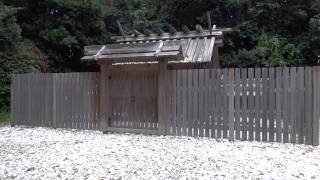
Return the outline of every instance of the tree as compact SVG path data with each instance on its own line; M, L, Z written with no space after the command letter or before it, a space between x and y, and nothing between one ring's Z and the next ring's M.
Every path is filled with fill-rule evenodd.
M104 21L105 9L102 2L99 0L48 0L41 1L33 0L18 0L13 2L7 2L24 8L18 13L18 21L21 25L24 37L33 40L40 49L45 53L48 58L51 73L52 72L75 71L80 71L87 70L88 68L85 63L81 62L80 59L83 54L83 46L91 44L100 44L108 42L109 33L106 30Z
M6 110L5 111L9 110L10 98L10 86L12 73L13 74L32 72L39 71L40 69L45 67L45 62L41 52L34 46L32 42L28 41L23 41L21 34L21 29L17 23L15 15L19 9L4 5L0 1L0 82L0 111Z

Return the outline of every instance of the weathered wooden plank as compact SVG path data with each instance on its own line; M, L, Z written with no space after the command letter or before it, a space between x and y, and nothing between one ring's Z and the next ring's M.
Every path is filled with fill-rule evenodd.
M183 104L182 97L182 70L177 70L177 133L180 137L182 134L181 135L182 124L182 102Z
M52 108L53 106L53 114L52 112L53 120L52 118L53 123L52 121L53 125L52 123L53 128L57 128L57 76L58 75L54 74L52 76L52 82L53 86L52 84L53 89L52 91L53 97L52 99L53 103Z
M172 85L172 112L173 118L172 131L172 135L177 135L177 116L178 118L177 111L177 72L176 70L172 70L172 74L171 78L172 77L171 81Z
M223 72L223 121L222 126L223 134L223 138L228 138L228 125L229 119L228 121L229 105L229 99L228 95L229 83L229 70L226 68L222 70Z
M10 97L10 110L11 114L10 116L11 122L11 126L15 126L16 122L15 116L16 112L15 106L14 108L16 102L15 101L16 97L15 96L15 90L14 92L16 84L15 77L16 76L12 75L11 78Z
M167 63L166 61L164 62L159 62L159 66L158 83L158 90L159 88L158 97L158 115L159 129L159 133L160 135L164 135L165 133L165 122L167 115L166 108L166 104L167 100L165 95L166 87L165 88L167 77L166 79L167 71Z
M189 69L188 72L188 85L187 89L188 87L187 93L188 91L188 104L187 102L188 110L188 119L187 117L188 125L188 136L192 136L193 122L193 112L194 108L192 99L193 97L193 73L194 71Z
M240 82L241 84L240 77L241 75L240 68L236 68L235 71L235 139L240 140L240 130L241 132L240 124L240 110L241 112L240 105L241 101L240 90Z
M188 113L188 95L187 91L188 83L188 71L186 70L182 70L182 121L182 134L183 136L187 136L189 134L187 133L188 125L187 119Z
M296 116L295 112L296 100L295 102L296 96L296 91L295 93L296 83L296 69L293 67L291 67L290 70L290 83L289 94L290 92L289 99L290 103L289 105L290 117L289 115L290 121L289 120L290 126L289 124L290 141L291 143L295 143L296 141L296 135L295 128L296 130L295 124L295 120Z
M283 108L282 101L282 82L283 84L282 79L283 79L282 68L276 68L276 104L276 140L277 142L281 142L282 138L282 122L283 124L282 117L282 106Z
M254 139L254 69L252 68L248 68L248 140L253 141Z
M319 145L319 118L320 112L319 114L320 98L319 94L320 88L320 82L319 84L320 78L320 67L318 66L312 68L313 92L312 97L313 95L313 115L312 120L313 118L312 125L312 145Z
M12 125L19 125L21 124L20 115L21 115L20 106L22 99L20 89L21 84L20 82L19 75L13 75L13 77L14 83L12 89L13 87L14 95L14 103L12 103L13 107L13 116L14 124Z
M67 115L66 120L66 127L68 128L72 128L72 119L71 115L72 115L71 109L72 105L72 99L73 87L71 86L72 82L72 75L73 74L70 73L66 74L65 79L66 77L65 81L65 85L67 88L65 89L66 93L66 117Z
M205 70L204 73L204 84L203 88L204 94L203 99L204 97L204 115L205 131L205 135L206 137L210 137L210 112L212 104L212 98L210 82L210 70Z
M198 111L199 115L198 117L199 121L199 137L204 137L204 122L205 124L204 115L205 106L204 101L204 77L205 79L204 73L204 69L199 69L199 85L198 89L199 97Z
M234 69L232 68L230 69L229 70L229 97L228 101L229 100L228 104L229 108L228 119L229 123L228 121L229 139L229 140L233 141L234 139L234 116L235 118L234 111L234 74Z
M50 95L49 88L51 87L49 87L50 85L49 74L43 74L44 78L43 85L44 85L43 90L43 97L44 103L43 107L44 105L43 113L44 119L43 117L44 122L44 126L46 127L50 127L49 124L49 119L48 112L50 108L48 103L48 99L53 95Z
M268 104L269 100L268 85L268 68L262 68L262 101L261 105L262 111L262 141L268 141Z
M241 97L242 103L241 110L242 108L241 115L241 121L242 129L241 127L242 133L242 140L247 140L247 133L248 129L247 125L248 111L247 113L248 99L247 95L248 91L248 86L247 88L248 82L247 83L248 74L248 70L247 68L243 68L242 70L241 68L241 87L242 85L241 92Z
M221 69L217 69L217 88L218 92L217 93L218 101L217 106L218 104L217 111L218 109L217 118L217 138L221 138L222 136L222 122L223 112L223 94L222 79L222 71Z
M103 131L107 131L107 129L109 125L109 115L110 117L109 110L110 104L109 91L111 91L106 88L109 87L109 81L108 77L110 76L108 68L108 65L104 65L106 66L101 66L100 73L101 73L100 78L100 99L101 97L100 104L100 130Z
M194 104L193 109L193 135L194 137L198 137L199 135L199 70L197 69L196 68L193 72L193 104Z
M283 89L282 93L283 99L283 142L285 143L289 142L289 107L289 87L289 68L285 67L283 69Z
M93 117L92 114L93 116L92 100L93 94L92 89L93 77L93 73L89 72L88 75L88 129L91 130L92 128Z
M149 80L151 73L150 71L147 71L143 73L143 80L141 86L141 97L143 101L142 104L143 108L142 115L143 124L142 128L147 129L148 127L149 122L148 117L148 112L152 111L149 108L149 104L148 100L151 98L150 93L151 89L149 85ZM167 98L169 102L168 111L168 117L170 117L166 119L166 133L168 136L171 132L171 109L170 92L171 94L171 83L169 80L172 78L170 73L172 72L168 71L168 79L166 83L167 83L168 88L167 92L168 92L166 99Z
M77 87L75 82L76 78L75 73L70 73L69 75L68 84L70 93L69 91L69 113L69 124L70 128L76 128L75 119L75 95L74 91L75 87Z
M211 90L210 94L212 95L212 99L211 103L212 103L210 115L211 115L211 137L214 138L218 135L216 135L217 127L217 120L218 120L217 116L219 112L218 113L217 107L218 99L220 98L218 95L218 88L220 89L220 87L218 87L217 73L217 70L215 69L210 69L211 74L211 78L210 85Z
M159 135L158 130L142 129L126 128L112 127L108 127L107 131L109 132L113 132L128 133L146 134L155 135Z
M304 107L303 109L304 101L304 68L302 67L298 67L297 70L297 78L298 76L297 83L297 94L298 98L296 107L297 117L297 129L298 139L298 143L302 144L304 141L303 129L304 125Z
M269 107L269 140L270 142L274 142L275 140L275 105L275 69L273 68L269 68Z
M305 70L305 90L306 88L305 97L305 105L304 103L305 111L305 144L311 145L312 143L312 70L310 67L306 67Z

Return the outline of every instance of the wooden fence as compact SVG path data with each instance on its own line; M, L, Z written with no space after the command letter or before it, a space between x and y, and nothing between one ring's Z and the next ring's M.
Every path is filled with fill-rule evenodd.
M284 142L312 144L317 144L319 140L319 81L320 79L318 67L294 67L292 68L260 68L238 69L201 69L179 70L169 71L168 98L171 101L167 104L169 117L166 126L166 134L175 135L181 135L197 137L204 137L223 138L254 141Z
M99 73L63 73L59 74L33 74L15 75L12 81L12 123L16 125L37 126L60 128L89 129L99 129L100 123L99 118L99 105L95 102L99 102Z
M320 81L320 67L280 67L278 68L209 69L167 70L165 76L160 82L165 82L164 86L158 87L158 91L165 108L161 110L161 117L164 121L158 119L159 129L157 134L183 136L223 138L254 141L285 142L319 145ZM100 98L99 87L100 77L99 73L70 73L66 74L37 74L15 75L12 84L12 103L13 125L43 126L59 128L100 129L100 121L106 121L99 118L99 107L105 102ZM116 114L120 117L128 115L118 109ZM127 128L128 132L132 132L132 128ZM127 131L123 127L121 131ZM121 83L116 86L122 87ZM127 117L126 121L131 120Z

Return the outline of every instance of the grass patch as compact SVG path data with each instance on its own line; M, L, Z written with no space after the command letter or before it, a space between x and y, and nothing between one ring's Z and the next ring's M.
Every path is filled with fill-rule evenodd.
M9 124L10 122L10 113L8 112L0 112L0 124Z

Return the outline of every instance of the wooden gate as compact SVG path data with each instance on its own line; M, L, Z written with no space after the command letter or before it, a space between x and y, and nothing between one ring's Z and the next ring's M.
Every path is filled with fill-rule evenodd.
M158 128L157 108L158 106L157 98L158 94L158 82L157 71L145 71L127 70L129 71L112 70L109 78L110 86L110 112L109 127L114 128L127 128L139 130L143 131L150 130L157 130Z

